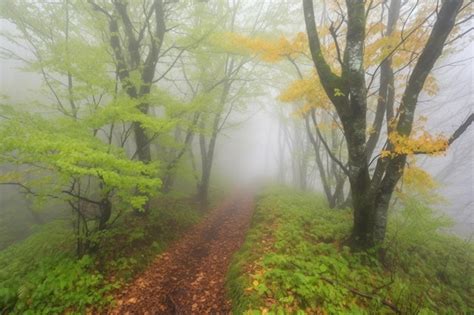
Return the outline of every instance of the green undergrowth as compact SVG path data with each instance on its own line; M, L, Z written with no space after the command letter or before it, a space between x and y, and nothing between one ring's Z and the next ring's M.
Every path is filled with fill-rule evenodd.
M156 255L165 249L169 242L179 236L185 229L198 221L201 215L194 203L183 198L161 198L153 203L152 209L147 216L135 216L131 213L124 214L108 229L95 237L94 241L97 248L94 252L79 259L74 255L75 241L70 222L56 221L46 225L38 232L23 241L0 252L0 314L82 314L88 312L98 312L113 301L113 293L138 272L144 269Z
M352 219L350 211L329 209L321 197L280 187L268 189L258 197L256 211L244 245L234 257L227 279L228 288L233 302L233 314L389 314L393 313L412 314L459 314L472 312L473 280L474 251L471 243L467 243L455 237L440 233L439 229L447 226L447 219L436 217L430 209L415 202L407 203L406 208L390 218L384 258L372 253L353 253L344 243L350 232Z

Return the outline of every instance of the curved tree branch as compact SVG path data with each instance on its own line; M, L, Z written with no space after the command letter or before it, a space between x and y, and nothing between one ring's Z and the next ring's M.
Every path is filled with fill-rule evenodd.
M318 126L314 110L312 110L311 113L311 117L317 133L318 137L325 148L327 152L331 159L335 161L345 174L348 176L350 175L349 171L345 165L337 158L331 150L329 146L324 138L321 133Z

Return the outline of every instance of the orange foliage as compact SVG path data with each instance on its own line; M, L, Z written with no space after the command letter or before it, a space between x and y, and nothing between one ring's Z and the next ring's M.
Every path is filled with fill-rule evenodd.
M424 192L430 192L438 187L438 184L431 175L422 169L418 167L409 165L405 168L403 176L403 183L410 188L415 188Z
M319 82L317 75L313 71L313 74L309 77L297 80L292 82L287 89L286 89L280 94L278 98L280 101L288 103L301 101L305 103L295 114L303 116L305 114L313 108L322 108L327 109L331 108L331 103L325 92Z
M397 196L403 201L415 197L419 200L423 200L423 202L431 204L437 204L445 200L435 191L439 187L439 183L427 172L421 168L416 166L416 160L412 159L405 168L400 186L397 189Z
M393 150L389 151L385 150L381 152L381 157L394 157L400 155L412 155L418 153L433 154L440 154L446 151L448 144L448 139L445 137L440 135L436 136L430 135L428 132L424 131L419 136L413 137L409 137L401 135L396 132L391 132L388 138L390 142L393 146Z
M283 36L282 36L277 40L270 40L259 37L255 37L253 38L244 36L234 33L228 33L227 36L231 46L240 48L245 50L249 53L258 55L261 60L271 63L281 61L284 57L296 58L308 50L307 36L302 32L296 34L294 39L290 40Z

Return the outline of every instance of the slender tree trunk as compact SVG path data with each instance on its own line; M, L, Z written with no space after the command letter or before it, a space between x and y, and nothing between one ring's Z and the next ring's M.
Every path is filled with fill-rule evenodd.
M279 120L278 137L278 163L279 167L278 172L278 179L281 184L283 184L286 182L285 169L285 154L284 139L283 141L284 133L283 134L282 130L284 127L283 119L281 116Z
M216 128L209 142L208 149L206 157L203 161L202 174L201 180L199 185L199 189L198 196L203 209L208 206L208 194L210 181L213 162L216 143L217 137L217 130ZM220 117L216 117L214 121L217 121L217 126Z
M99 230L104 230L106 227L107 223L110 219L112 212L112 205L109 199L110 198L104 198L101 202L99 208L100 211L99 226L98 225Z
M200 136L200 142L202 166L202 175L198 190L198 197L204 210L208 205L208 194L211 174L214 157L217 138L220 131L222 114L223 114L231 86L231 82L227 81L224 84L222 93L219 101L220 107L214 117L212 127L212 134L207 147L206 146L206 142L205 135L201 133ZM204 118L201 122L201 127L205 128L205 121ZM233 69L233 61L231 61L230 69Z
M171 190L172 186L173 186L176 175L176 168L182 157L189 149L194 137L194 128L198 122L201 114L200 112L194 114L192 124L187 131L184 141L183 146L178 153L174 152L172 161L167 165L166 170L165 176L163 182L162 192L167 193ZM176 141L178 142L180 138L178 131L176 137Z
M334 191L333 196L333 201L332 203L334 208L340 208L341 206L344 202L344 189L345 177L346 176L335 173L334 175L336 182Z
M308 167L305 154L304 155L302 158L302 161L300 161L299 174L299 183L300 189L304 191L307 190L307 176L309 175L308 172Z
M314 150L316 163L325 195L330 207L332 207L331 203L332 197L331 189L326 175L326 171L321 158L320 153L320 143L316 139L313 134L311 129L308 114L305 118L305 125L307 133Z
M210 180L211 168L207 167L203 170L203 171L200 183L199 184L198 198L203 209L205 209L208 205L208 193Z

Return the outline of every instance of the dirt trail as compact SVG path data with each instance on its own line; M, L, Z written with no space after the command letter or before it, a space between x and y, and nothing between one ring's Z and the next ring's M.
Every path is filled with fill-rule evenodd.
M225 277L233 254L241 246L248 228L253 210L253 198L247 194L240 193L233 196L209 213L207 217L188 232L165 252L158 256L148 269L144 272L122 292L118 298L118 305L116 309L110 311L109 314L230 314L231 306L225 291Z

